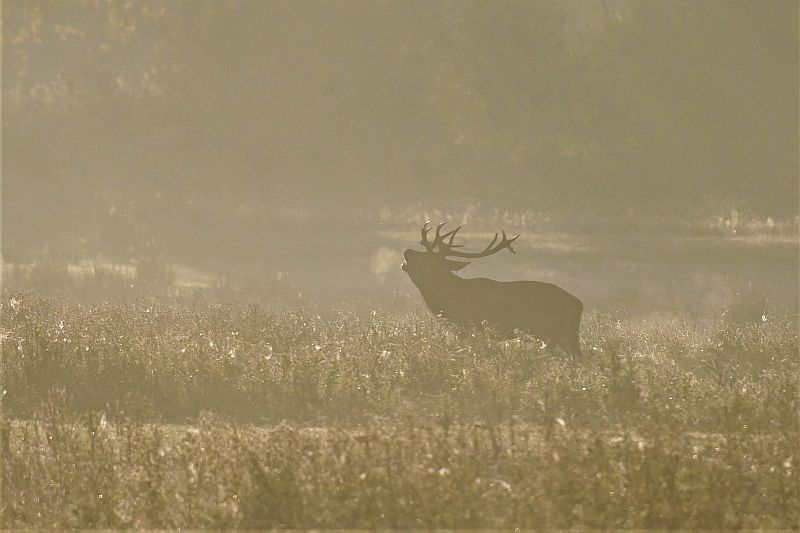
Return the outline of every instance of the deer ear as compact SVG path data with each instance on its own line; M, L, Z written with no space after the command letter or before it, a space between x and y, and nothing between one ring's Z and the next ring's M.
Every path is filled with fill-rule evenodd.
M448 269L452 271L458 271L462 269L470 264L470 262L455 261L447 259L446 258L445 263Z

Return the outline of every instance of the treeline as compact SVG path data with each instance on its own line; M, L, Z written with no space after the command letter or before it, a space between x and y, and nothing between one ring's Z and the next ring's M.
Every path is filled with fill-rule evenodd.
M56 4L33 0L9 4L4 11L4 230L8 236L33 242L116 224L157 237L175 225L225 226L226 218L195 208L221 200L250 210L292 206L337 213L346 205L414 204L424 197L433 206L459 198L518 208L584 213L672 211L680 213L692 206L746 205L767 216L797 214L797 5L793 2L551 2L287 3L239 2ZM131 221L109 223L108 214L130 214Z

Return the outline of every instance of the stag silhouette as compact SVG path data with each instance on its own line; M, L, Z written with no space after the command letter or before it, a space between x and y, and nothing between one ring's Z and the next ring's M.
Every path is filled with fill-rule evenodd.
M421 230L421 244L426 251L405 250L402 268L419 290L428 308L435 314L470 328L487 322L505 336L512 336L517 330L529 333L551 346L557 346L571 356L580 356L579 329L583 305L579 299L557 286L549 283L534 281L519 281L503 282L485 278L466 279L453 274L471 263L447 258L452 257L475 259L490 256L504 249L516 254L511 245L520 235L509 239L503 230L500 242L498 232L487 247L479 252L467 252L456 250L460 245L453 242L461 226L442 235L441 230L446 222L438 224L433 242L428 240L428 234L432 227L427 221Z

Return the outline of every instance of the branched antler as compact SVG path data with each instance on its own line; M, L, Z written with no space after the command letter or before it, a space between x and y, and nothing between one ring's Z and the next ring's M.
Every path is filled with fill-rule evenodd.
M500 233L496 233L490 244L482 252L462 252L453 249L462 246L458 244L454 244L454 240L458 232L462 227L461 225L449 232L441 235L441 229L447 222L439 223L436 228L436 233L433 241L428 241L427 237L428 233L431 229L430 222L426 222L423 226L421 232L422 237L421 244L429 252L436 252L444 256L467 258L479 258L488 256L496 253L505 248L509 249L512 253L516 253L511 245L519 236L519 234L509 239L503 229L501 242L497 243ZM445 239L449 240L445 243Z
M452 244L455 235L461 227L461 226L451 231L444 234L440 233L442 228L447 222L442 222L436 226L436 232L433 242L427 240L427 235L431 228L429 221L426 221L421 230L421 239L420 244L430 252L434 252L436 247L440 247L440 252L442 247L448 247L455 246ZM446 246L443 241L449 237L449 242Z

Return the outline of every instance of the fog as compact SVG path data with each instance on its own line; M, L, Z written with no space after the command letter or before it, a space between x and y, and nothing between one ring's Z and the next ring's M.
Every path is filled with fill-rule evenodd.
M714 311L742 298L797 309L799 265L798 116L798 4L793 1L636 2L617 0L544 2L209 1L13 1L2 5L2 246L5 284L56 288L75 280L110 272L116 281L100 283L109 292L151 279L190 292L213 289L223 298L264 300L291 306L339 306L354 302L385 308L419 305L419 296L399 267L403 250L419 242L419 226L427 219L465 225L462 236L468 249L482 249L499 229L522 234L516 252L474 262L462 275L559 283L597 310L621 307L642 314Z

